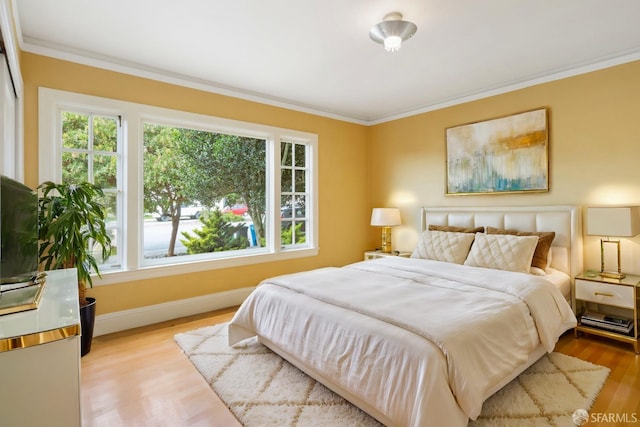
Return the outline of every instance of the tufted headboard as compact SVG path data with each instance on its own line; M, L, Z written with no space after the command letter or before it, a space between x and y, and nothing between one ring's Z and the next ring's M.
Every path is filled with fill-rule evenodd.
M564 272L573 278L582 272L583 265L582 246L582 234L580 210L578 206L526 206L510 207L488 206L486 207L421 207L421 219L420 230L426 230L429 224L468 227L488 226L497 228L530 232L537 232L554 231L556 235L551 248L551 267Z

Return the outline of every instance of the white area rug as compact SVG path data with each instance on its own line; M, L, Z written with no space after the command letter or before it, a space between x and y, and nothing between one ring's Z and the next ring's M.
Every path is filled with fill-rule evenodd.
M174 338L185 354L213 389L227 405L245 427L288 426L301 427L348 426L381 426L378 422L291 365L254 339L247 340L235 348L228 347L227 324L221 324L177 335ZM544 357L484 403L481 416L469 425L474 427L573 426L572 415L576 409L589 409L609 374L609 369L558 353L553 353Z

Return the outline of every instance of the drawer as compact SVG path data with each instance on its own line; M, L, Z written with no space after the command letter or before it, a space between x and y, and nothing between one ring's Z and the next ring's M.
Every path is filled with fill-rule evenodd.
M576 279L575 282L575 298L581 300L632 309L634 308L634 286L629 286L601 283Z

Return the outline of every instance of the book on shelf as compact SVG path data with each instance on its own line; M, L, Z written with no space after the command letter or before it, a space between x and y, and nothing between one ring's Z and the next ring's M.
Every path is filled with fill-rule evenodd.
M593 327L623 334L630 334L634 327L634 323L632 319L600 313L588 312L581 315L581 324L587 326Z

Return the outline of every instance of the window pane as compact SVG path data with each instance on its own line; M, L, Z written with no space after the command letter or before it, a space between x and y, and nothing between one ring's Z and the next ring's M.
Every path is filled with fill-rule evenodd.
M294 240L296 244L305 243L306 241L306 237L305 239L306 234L305 231L306 225L306 221L301 221L296 224L296 227L294 231Z
M296 170L294 171L295 181L295 187L294 191L298 193L304 193L306 190L306 178L305 180L306 171L302 170Z
M112 222L116 221L117 213L117 193L114 192L104 191L104 195L100 201L105 208L105 220L108 222Z
M144 221L144 257L148 259L244 250L265 245L266 167L266 140L150 123L144 125L144 206L150 220Z
M295 144L294 148L295 152L295 166L298 167L305 167L305 159L306 157L305 152L306 146L301 144Z
M292 244L293 240L293 228L292 221L286 220L282 220L281 227L281 243L283 246Z
M110 257L103 261L101 257L101 253L93 253L101 269L109 267L117 267L120 263L120 259L119 254L122 249L121 245L125 243L120 238L121 235L117 220L117 193L114 191L105 191L104 196L100 201L105 208L105 218L106 226L111 238L111 252Z
M292 184L292 175L293 171L290 169L283 169L281 172L281 191L284 192L291 192L293 191Z
M69 148L88 149L88 143L89 115L80 113L68 112L62 112L62 133L63 148Z
M106 260L102 261L101 253L96 255L99 267L101 271L107 268L119 268L121 264L121 255L122 245L124 245L124 240L120 238L121 234L118 230L114 225L114 223L109 223L107 229L108 232L111 239L111 247L110 256Z
M293 144L291 143L285 142L281 142L281 165L284 166L292 166L293 164L293 158L292 160L293 152L292 154Z
M306 221L298 221L282 220L281 242L283 246L294 244L306 243L305 236Z
M94 150L100 151L113 152L117 152L117 119L108 117L94 116L94 124L93 129L94 141L93 139Z
M295 218L298 219L305 218L306 216L306 198L303 196L298 196L296 197L295 206Z
M281 198L281 218L292 218L293 212L293 197L290 195L282 195Z
M113 188L117 188L117 182L116 178L117 170L117 156L95 155L93 168L94 174L94 183L103 189Z
M62 179L63 183L76 183L84 182L89 180L88 173L88 154L72 152L62 152Z

